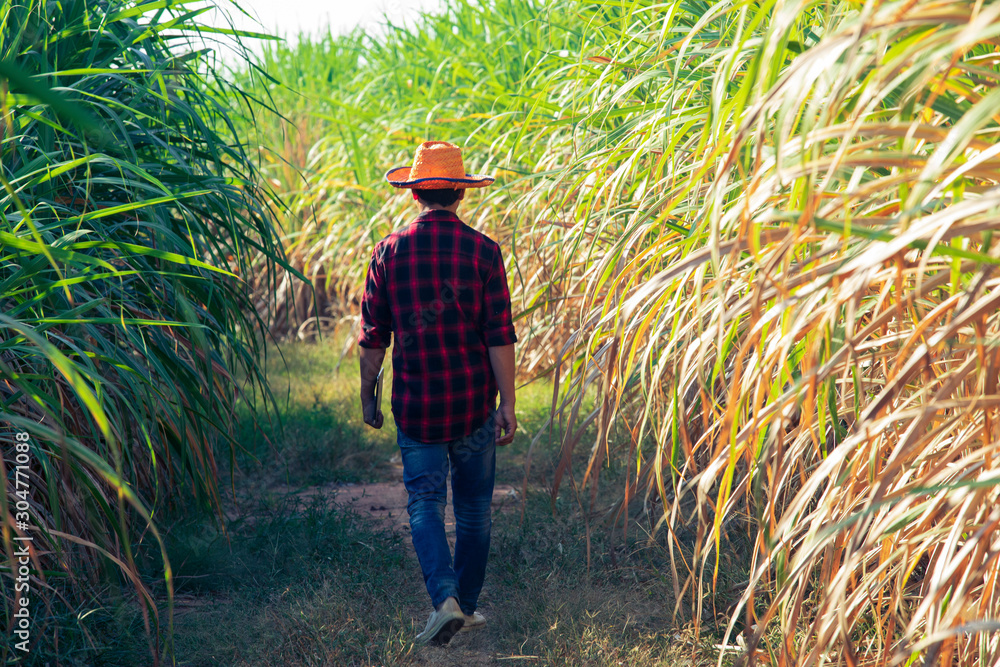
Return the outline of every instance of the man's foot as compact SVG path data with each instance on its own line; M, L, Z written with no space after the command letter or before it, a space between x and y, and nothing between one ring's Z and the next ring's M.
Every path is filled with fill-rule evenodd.
M436 645L446 645L456 633L460 631L465 621L465 617L454 597L448 597L430 616L424 631L417 635L416 641L422 643L432 643Z
M476 629L480 629L484 627L486 623L486 619L477 611L470 615L464 615L464 624L460 631L461 632L465 632Z

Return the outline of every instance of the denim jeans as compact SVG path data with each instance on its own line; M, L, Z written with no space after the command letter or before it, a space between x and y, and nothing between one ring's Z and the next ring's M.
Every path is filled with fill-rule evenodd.
M491 505L495 476L494 415L470 435L445 443L424 443L411 439L397 428L397 441L401 450L405 487L407 491L412 542L421 567L427 591L435 608L449 597L455 597L464 613L471 615L476 609L484 578L489 551L491 526ZM453 568L450 549L445 532L446 485L449 467L451 471L453 505L456 522L456 542Z

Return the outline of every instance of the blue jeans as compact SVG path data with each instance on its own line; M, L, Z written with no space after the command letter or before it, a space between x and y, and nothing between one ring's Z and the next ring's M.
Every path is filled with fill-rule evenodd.
M397 428L397 441L401 451L405 487L407 491L412 542L421 567L426 587L435 608L449 597L455 597L464 613L471 615L476 610L479 595L482 588L489 551L491 526L491 503L495 478L495 453L494 420L492 414L484 424L470 435L445 443L425 443L413 440ZM456 542L453 568L450 549L445 532L446 485L450 461L453 507L456 520Z

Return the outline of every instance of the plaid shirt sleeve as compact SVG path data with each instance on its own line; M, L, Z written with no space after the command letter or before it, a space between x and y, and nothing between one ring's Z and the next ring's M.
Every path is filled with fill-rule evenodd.
M511 302L505 270L499 245L494 244L495 249L493 263L484 290L484 320L482 332L484 341L488 347L503 346L515 343L517 339L512 321Z
M359 346L367 348L388 348L391 341L391 316L386 288L384 269L377 256L378 244L373 250L367 273L364 293L361 306L361 330L358 341Z

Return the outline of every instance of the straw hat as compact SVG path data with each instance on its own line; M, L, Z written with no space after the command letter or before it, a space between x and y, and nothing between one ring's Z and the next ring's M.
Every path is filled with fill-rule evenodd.
M412 167L399 167L389 170L386 174L387 181L394 187L416 189L476 188L488 186L494 182L494 177L478 174L467 174L464 168L460 148L453 144L441 141L423 142L416 150Z

